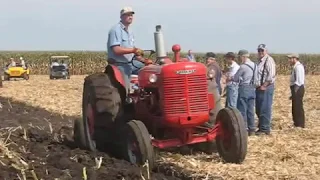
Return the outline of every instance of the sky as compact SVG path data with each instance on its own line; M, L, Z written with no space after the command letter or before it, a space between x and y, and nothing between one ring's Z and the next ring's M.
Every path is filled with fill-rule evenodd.
M183 51L191 50L195 52L236 52L241 49L246 49L254 53L259 43L265 43L271 53L320 53L320 0L268 0L264 1L252 0L158 0L114 0L10 0L0 0L0 50L83 50L102 51L106 50L107 35L110 28L120 21L120 9L125 6L131 6L136 13L131 27L135 35L136 46L142 49L154 49L153 35L156 25L162 25L167 51L171 51L172 44L180 44Z

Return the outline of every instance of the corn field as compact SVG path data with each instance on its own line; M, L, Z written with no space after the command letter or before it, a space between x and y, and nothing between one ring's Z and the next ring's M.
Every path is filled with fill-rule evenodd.
M21 55L29 66L31 74L40 75L44 75L49 73L49 60L50 56L55 55L65 55L69 56L72 60L69 65L71 75L75 75L90 74L96 72L103 71L106 64L106 59L107 55L106 52L100 51L95 52L93 51L85 51L63 52L62 51L56 52L51 51L45 52L46 51L32 52L33 51L25 52L0 52L0 63L1 69L6 64L10 62L10 58L15 58L13 59L18 60ZM300 54L300 58L301 62L305 65L306 73L309 74L320 74L320 67L319 65L320 55L314 54ZM277 74L286 75L290 74L291 70L286 57L285 54L270 54L275 59L277 66ZM198 62L204 62L204 53L198 53L194 55ZM223 54L217 54L217 59L221 66L224 66ZM252 54L250 58L254 61L257 59L256 54ZM167 55L172 58L172 52ZM181 56L186 56L183 52Z

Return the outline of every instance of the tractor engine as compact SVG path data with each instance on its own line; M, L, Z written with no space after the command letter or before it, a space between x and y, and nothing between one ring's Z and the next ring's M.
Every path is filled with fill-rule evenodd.
M159 65L149 65L141 69L138 76L138 83L143 92L141 92L141 99L143 99L144 109L154 116L161 116L161 124L168 127L177 128L185 128L197 126L203 124L209 120L209 111L214 108L213 99L213 95L208 93L208 85L207 80L208 78L206 66L204 64L195 62L188 62L186 59L180 58L180 46L175 44L172 48L175 54L174 61L171 61L164 52L164 45L162 37L161 27L156 26L155 41L157 56L157 61L162 63ZM138 116L147 118L147 113L138 115Z

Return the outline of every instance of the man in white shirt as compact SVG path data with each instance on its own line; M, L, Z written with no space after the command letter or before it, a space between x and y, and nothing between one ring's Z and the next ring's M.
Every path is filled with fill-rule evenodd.
M12 58L10 58L11 62L8 66L9 67L16 67L16 63L14 59Z
M299 58L299 54L289 54L291 55L287 55L288 60L291 66L293 67L290 79L290 83L291 95L290 99L292 100L292 114L294 125L295 127L299 127L304 128L305 126L305 117L303 105L303 100L305 89L304 85L305 81L305 70L303 64L300 63Z
M59 66L60 64L56 61L58 60L53 60L52 65L51 63L51 68L54 66Z
M26 65L24 60L23 57L20 57L20 61L23 68L26 69Z
M236 108L237 106L238 92L238 88L239 82L229 81L227 81L226 88L226 102L225 106L228 107L232 107ZM236 55L232 52L228 52L225 56L226 62L228 65L228 70L226 74L227 79L232 79L235 74L236 74L240 67L236 62L235 59Z

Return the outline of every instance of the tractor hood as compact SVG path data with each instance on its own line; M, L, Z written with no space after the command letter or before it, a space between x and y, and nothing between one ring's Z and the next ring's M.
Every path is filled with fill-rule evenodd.
M176 63L168 64L162 67L161 76L162 78L177 77L182 77L188 75L206 75L207 68L206 67L204 64L195 62L178 62L180 63Z

